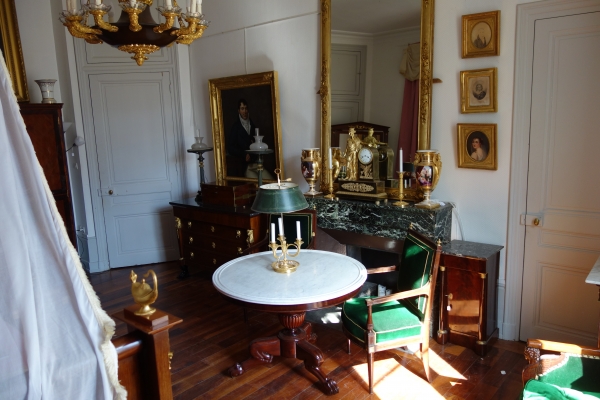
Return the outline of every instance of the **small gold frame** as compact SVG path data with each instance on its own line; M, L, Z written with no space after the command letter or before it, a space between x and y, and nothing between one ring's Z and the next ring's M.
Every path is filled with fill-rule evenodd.
M457 124L457 130L458 168L465 168L497 170L497 145L496 136L497 124ZM479 146L475 147L475 139L479 139Z
M460 71L461 91L461 113L470 113L497 112L497 68L482 69L465 71Z
M4 59L11 78L16 97L19 102L29 102L29 96L26 76L20 39L14 0L4 0L0 2L0 38L2 45Z
M466 15L462 16L462 58L482 57L499 55L500 51L499 43L500 27L500 11L493 11L483 13Z

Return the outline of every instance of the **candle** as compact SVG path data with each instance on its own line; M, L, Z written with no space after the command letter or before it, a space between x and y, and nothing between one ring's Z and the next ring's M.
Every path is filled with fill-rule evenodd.
M202 14L202 0L198 0L197 3L197 12L201 14Z
M297 238L297 239L301 239L301 234L300 221L297 220L296 222Z
M403 152L401 147L399 150L399 172L402 173L403 171Z
M329 151L329 169L332 169L332 149L330 146Z
M172 0L165 0L165 8L169 10L172 8Z
M275 228L275 224L273 223L271 223L271 242L274 243L275 243L275 234L276 236Z
M135 7L136 0L130 0L129 3L130 3L130 7L133 8Z
M281 236L285 236L284 233L283 227L283 223L282 218L278 218L279 232L279 233Z
M255 128L255 135L258 136L259 136L259 128Z
M99 6L100 5L102 4L102 0L96 0L95 4Z

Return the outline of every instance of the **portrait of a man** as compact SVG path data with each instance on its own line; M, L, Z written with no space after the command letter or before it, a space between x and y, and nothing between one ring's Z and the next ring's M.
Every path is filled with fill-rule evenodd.
M257 131L263 137L262 141L268 145L271 150L275 147L274 134L273 106L271 98L271 87L267 85L223 90L221 94L223 111L223 119L226 155L225 159L227 176L257 179L257 156L249 154L245 151L250 149L250 145L254 142ZM263 179L273 179L275 167L275 157L271 154L263 156Z

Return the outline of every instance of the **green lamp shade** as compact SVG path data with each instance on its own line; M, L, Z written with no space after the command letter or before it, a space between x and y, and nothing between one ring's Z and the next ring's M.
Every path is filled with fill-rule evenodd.
M281 182L280 184L274 183L260 186L251 209L256 212L274 214L291 212L301 210L308 208L308 204L299 187L295 184L287 182Z

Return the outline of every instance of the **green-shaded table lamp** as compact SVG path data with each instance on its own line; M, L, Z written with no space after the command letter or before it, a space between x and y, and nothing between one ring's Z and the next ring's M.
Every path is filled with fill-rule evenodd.
M279 169L274 171L277 175L278 182L267 184L260 186L253 204L251 208L253 211L270 214L282 214L278 220L279 228L279 234L276 239L281 243L277 244L275 238L275 224L272 223L270 229L270 242L269 246L273 251L273 256L278 260L271 264L272 268L277 272L288 273L295 271L299 265L299 262L287 259L289 246L295 246L297 250L295 254L288 254L292 257L296 257L299 254L302 243L299 220L297 223L297 237L295 242L287 244L283 228L283 213L287 213L302 210L308 207L308 204L297 184L290 182L281 182L279 178ZM281 254L276 254L279 248L281 249Z

